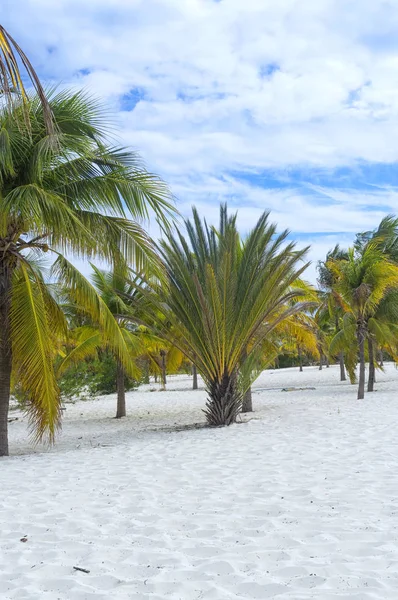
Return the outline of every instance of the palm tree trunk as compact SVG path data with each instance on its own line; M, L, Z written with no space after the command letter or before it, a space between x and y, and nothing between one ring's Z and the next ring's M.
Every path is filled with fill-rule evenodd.
M320 359L319 366L319 370L322 370L323 366L323 355L321 351L320 353Z
M116 418L121 418L126 416L126 409L125 388L125 376L123 367L119 360L117 362L117 407Z
M149 384L150 382L150 368L149 359L144 359L143 379L143 383L145 384Z
M238 386L238 381L236 372L231 374L225 373L220 381L209 382L208 389L209 398L206 405L205 413L208 425L213 427L229 425L236 422L237 417L242 407L242 398Z
M368 345L369 365L368 382L367 391L370 392L374 392L375 374L375 367L374 360L375 362L374 353L374 347L373 340L369 338L368 339Z
M342 352L341 351L339 355L340 373L340 381L346 381L346 376L344 358L344 353Z
M299 371L302 372L303 372L303 366L302 353L301 348L302 347L298 346L298 350L299 366Z
M330 363L329 358L330 357L326 356L326 368L329 368L330 367Z
M193 390L197 390L198 388L198 379L197 368L195 364L192 364L193 385Z
M378 352L379 356L379 359L380 367L383 367L384 365L383 351L381 348Z
M252 399L252 390L251 386L250 386L243 396L242 407L242 413L253 412Z
M160 351L161 361L161 377L162 387L165 391L167 382L166 379L166 352L163 350Z
M364 399L365 391L365 337L366 337L364 328L361 324L358 328L357 335L358 344L359 352L359 379L358 392L357 399Z
M11 281L11 270L4 265L0 265L0 456L8 456L9 452L8 443L8 416L10 396L11 375L12 367L12 358L10 332L10 303Z

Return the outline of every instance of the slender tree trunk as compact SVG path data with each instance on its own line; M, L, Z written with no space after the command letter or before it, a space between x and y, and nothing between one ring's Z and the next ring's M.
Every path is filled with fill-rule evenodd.
M365 336L366 338L364 326L359 326L357 333L358 346L359 350L359 372L358 399L364 399L365 391Z
M0 456L8 456L9 452L8 443L8 416L10 396L11 373L12 367L12 358L10 332L10 304L11 282L12 273L10 268L5 265L0 264Z
M242 413L252 412L253 411L252 400L252 392L251 385L249 385L249 386L246 391L243 395L242 402ZM241 366L244 365L244 364L247 359L247 348L242 352L241 361ZM250 384L251 379L251 372L249 382Z
M205 413L208 425L214 427L219 426L230 425L236 422L237 417L242 408L242 398L239 391L237 373L229 374L226 372L220 381L211 382L208 387L209 398L206 405Z
M157 377L158 379L157 373L155 370L154 375L154 382L157 383Z
M320 353L319 369L320 370L322 370L323 366L323 355L321 351Z
M253 412L252 399L252 390L251 386L250 386L243 396L242 407L242 413Z
M125 376L123 367L121 363L117 360L117 407L116 418L121 418L126 416L126 410L125 389Z
M342 352L341 351L339 355L340 373L340 381L346 381L346 376L344 358L344 353Z
M149 359L144 359L143 379L143 381L144 384L149 384L150 382L150 370Z
M298 347L299 368L299 371L302 372L303 372L303 363L301 347L299 346Z
M329 368L330 367L330 363L329 358L330 357L326 356L326 368Z
M374 353L374 347L373 340L369 338L368 339L368 345L369 365L368 382L367 391L370 392L374 392L375 374L375 367L374 360L375 362Z
M379 356L379 359L380 367L383 367L384 365L383 350L381 349L380 348L378 352Z
M161 361L161 377L162 387L165 391L167 382L166 379L166 352L163 350L160 351Z
M197 390L198 388L198 379L197 368L195 364L192 364L193 385L193 390Z

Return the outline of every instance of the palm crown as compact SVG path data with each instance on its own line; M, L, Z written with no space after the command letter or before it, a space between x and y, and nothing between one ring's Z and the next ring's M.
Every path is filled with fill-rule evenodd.
M264 214L243 242L236 227L236 215L228 216L226 206L221 206L219 229L210 228L202 223L196 210L193 211L193 221L186 221L187 240L180 232L167 234L160 249L166 275L166 284L159 287L156 294L148 294L148 300L163 317L159 324L160 329L165 321L168 325L168 331L163 328L162 335L169 337L198 368L207 383L209 399L206 411L208 422L213 425L233 423L240 409L241 397L238 382L238 370L275 327L289 316L303 309L303 305L296 301L304 295L304 291L294 287L294 283L306 267L302 261L306 251L297 251L292 243L286 243L287 231L277 236L275 226L268 223L268 215Z
M127 262L140 269L146 264L157 261L152 243L138 222L148 217L150 208L164 223L173 212L170 195L165 184L145 169L136 154L107 144L103 110L96 103L81 93L62 92L50 96L50 104L57 126L54 134L48 133L41 103L37 97L29 99L29 127L24 119L26 107L22 102L0 112L0 205L0 281L1 369L3 386L0 392L0 429L4 440L9 392L9 375L13 367L23 374L22 382L31 400L33 423L40 438L46 430L52 439L59 420L58 390L52 365L53 355L50 331L65 329L65 319L32 264L31 258L48 251L55 258L51 277L57 277L78 304L85 307L108 334L122 359L128 353L114 319L99 295L68 259L65 253L85 258L98 257L120 267Z

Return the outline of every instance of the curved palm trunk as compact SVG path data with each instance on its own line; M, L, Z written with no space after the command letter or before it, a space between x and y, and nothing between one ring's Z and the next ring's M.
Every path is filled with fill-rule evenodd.
M12 367L12 358L10 332L10 303L11 281L11 270L4 265L0 265L0 456L8 456L9 452L8 443L8 416L10 396L11 375Z
M250 386L243 396L242 407L242 413L252 412L253 411L252 400L252 390L251 386Z
M369 392L373 392L374 390L375 376L375 366L374 347L373 340L369 338L368 339L368 345L369 365L368 382L367 391Z
M206 404L205 413L208 425L214 427L234 424L242 407L242 398L238 386L237 373L231 374L225 373L221 381L213 381L208 384L208 390L209 398Z
M363 399L365 394L365 344L366 332L364 326L360 325L357 331L357 336L359 352L359 379L358 392L357 399Z
M125 388L125 376L123 367L121 363L117 360L117 407L116 418L121 418L126 416L126 409Z
M340 373L340 381L346 381L346 376L344 358L344 353L342 352L341 351L339 355Z
M193 385L193 390L197 390L198 388L198 379L197 368L195 364L192 364Z

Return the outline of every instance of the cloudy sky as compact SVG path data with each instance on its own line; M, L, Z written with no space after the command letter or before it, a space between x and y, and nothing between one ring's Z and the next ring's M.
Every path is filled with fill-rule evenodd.
M355 232L373 228L385 214L398 211L398 6L395 0L2 0L2 22L25 50L44 82L84 87L105 99L116 115L122 142L140 151L150 169L159 173L169 182L181 212L187 216L193 203L211 221L216 221L219 201L228 201L229 207L238 209L242 232L249 230L263 210L271 210L272 218L303 244L312 243L311 258L315 261L337 242L348 245Z

